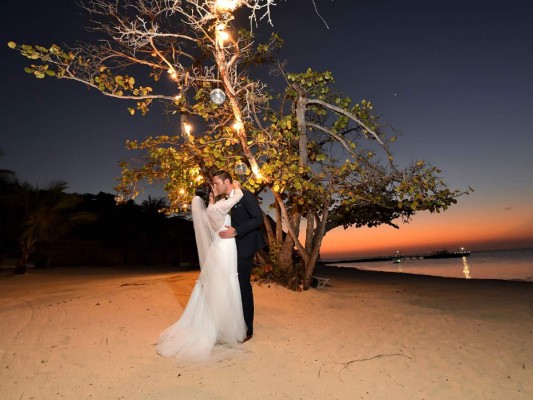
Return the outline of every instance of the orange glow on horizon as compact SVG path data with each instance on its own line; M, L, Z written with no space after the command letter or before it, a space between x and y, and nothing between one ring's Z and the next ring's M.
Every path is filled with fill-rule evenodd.
M445 249L454 250L464 247L468 250L482 250L527 247L533 247L533 214L529 211L529 206L525 205L512 210L496 212L490 209L470 210L452 207L447 212L439 214L419 214L408 224L399 224L400 230L389 226L383 226L376 228L337 228L327 233L322 243L321 252L321 258L335 258L394 254L398 249L404 253L411 252L428 252Z

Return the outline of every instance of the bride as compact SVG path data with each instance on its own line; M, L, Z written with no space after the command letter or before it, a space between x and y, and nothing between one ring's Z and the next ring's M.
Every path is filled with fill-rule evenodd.
M218 231L226 229L224 225L231 225L230 209L242 198L243 193L238 182L233 181L234 190L229 198L215 202L214 194L208 184L196 190L196 195L192 201L192 216L200 263L201 271L184 312L176 322L162 332L157 343L157 353L167 357L175 357L181 361L202 361L209 358L215 344L224 344L230 347L235 347L242 342L246 334L246 327L243 315L237 271L237 253L235 239L219 239Z

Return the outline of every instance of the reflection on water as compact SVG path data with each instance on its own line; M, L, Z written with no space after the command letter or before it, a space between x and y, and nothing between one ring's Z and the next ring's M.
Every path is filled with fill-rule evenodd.
M467 257L462 257L463 271L463 273L466 279L471 279L470 272L470 267L467 260Z
M509 250L474 252L468 257L435 259L402 259L401 263L381 262L341 263L333 263L328 265L337 265L343 267L354 267L360 269L427 275L468 279L488 279L521 280L533 282L533 249L521 249L519 250Z

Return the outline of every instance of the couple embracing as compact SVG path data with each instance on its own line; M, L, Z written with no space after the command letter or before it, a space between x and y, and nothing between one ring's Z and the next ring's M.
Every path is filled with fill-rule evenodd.
M157 345L157 352L164 356L172 356L182 361L200 361L208 359L215 344L224 344L232 348L252 338L253 334L254 304L250 279L254 253L265 246L264 239L259 227L263 224L263 214L258 202L252 193L242 189L237 181L233 181L230 174L225 171L217 171L212 176L210 185L206 184L197 189L191 205L193 221L201 271L188 303L180 319L161 333Z

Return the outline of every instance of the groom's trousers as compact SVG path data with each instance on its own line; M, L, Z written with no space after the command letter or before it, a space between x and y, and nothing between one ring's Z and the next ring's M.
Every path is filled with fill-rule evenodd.
M251 272L253 265L253 255L249 257L238 257L238 263L237 267L238 271L238 275L244 318L247 328L247 336L253 335L254 306L252 287L251 282Z

